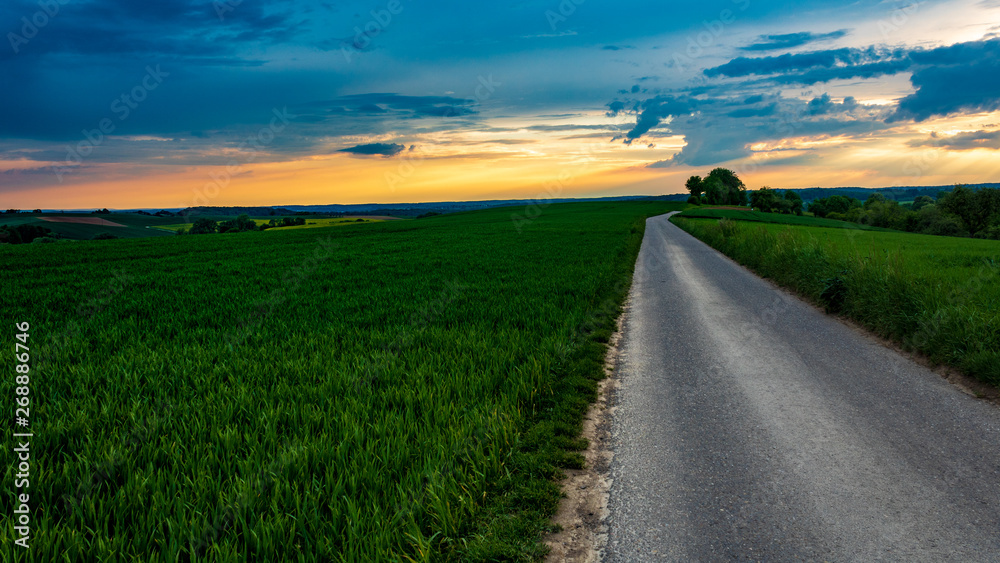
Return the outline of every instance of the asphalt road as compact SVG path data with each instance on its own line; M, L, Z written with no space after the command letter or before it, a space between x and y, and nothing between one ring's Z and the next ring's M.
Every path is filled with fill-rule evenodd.
M929 370L765 282L668 222L667 215L648 219L625 320L613 422L609 537L603 561L1000 561L1000 408L968 395Z

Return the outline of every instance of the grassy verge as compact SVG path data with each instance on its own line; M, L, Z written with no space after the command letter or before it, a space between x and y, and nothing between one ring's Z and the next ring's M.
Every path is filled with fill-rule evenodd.
M950 365L993 385L1000 385L1000 242L902 233L744 223L728 220L689 219L674 217L675 224L764 277L769 278L826 307L829 312L837 312L855 320L880 335L923 354L935 362Z
M682 212L679 216L691 218L728 219L751 222L820 227L878 231L890 231L890 230L831 219L821 218L805 215L800 216L787 214L767 213L745 209L715 208L707 208L693 207Z
M372 224L363 229L323 228L201 236L97 241L83 245L26 245L0 248L0 297L11 351L14 323L31 323L31 560L246 561L339 561L534 560L542 555L539 539L559 499L559 469L581 466L579 424L601 376L604 347L628 287L646 217L679 207L663 202L554 204L535 214L509 208ZM15 534L10 524L0 529L0 539L10 546ZM13 397L13 376L0 382L0 393ZM3 482L14 483L15 464L6 465ZM12 515L10 495L4 495L2 510ZM13 550L15 560L27 560L24 550ZM2 447L16 446L7 432Z

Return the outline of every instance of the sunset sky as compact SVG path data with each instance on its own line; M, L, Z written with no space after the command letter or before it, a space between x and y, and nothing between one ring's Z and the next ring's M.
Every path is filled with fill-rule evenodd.
M573 0L482 2L379 0L360 2L117 0L4 0L0 10L0 208L174 208L195 205L276 205L603 196L678 193L687 177L721 166L737 171L750 188L935 185L1000 181L1000 0L967 0L950 2L715 0L692 2Z

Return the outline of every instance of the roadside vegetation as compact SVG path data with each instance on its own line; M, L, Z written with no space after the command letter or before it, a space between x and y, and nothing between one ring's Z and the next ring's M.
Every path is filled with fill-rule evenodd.
M818 217L842 220L860 224L926 234L961 237L970 237L996 240L1000 238L1000 189L986 187L974 190L964 185L956 185L951 191L941 192L934 198L926 195L916 196L912 202L904 203L886 199L883 195L876 193L863 202L853 198L838 195L812 201L808 210Z
M791 289L826 308L828 312L841 314L912 351L923 353L935 363L948 365L994 385L1000 385L1000 266L1000 244L994 241L858 229L748 222L725 218L718 220L679 216L672 219L677 225L762 276Z
M540 539L558 502L560 469L582 466L580 422L603 374L604 352L630 281L647 217L684 207L666 202L558 203L515 225L511 207L451 214L414 221L387 221L359 229L324 228L237 232L223 236L174 236L61 245L7 245L0 254L1 303L8 320L31 323L32 365L32 459L41 460L31 482L32 560L253 561L528 561L542 557ZM0 392L13 397L13 377L0 382ZM12 484L17 465L7 464L3 479ZM0 530L3 543L13 542L11 525ZM8 432L2 447L15 447Z
M889 229L856 224L839 220L802 215L785 214L770 212L763 212L750 209L739 209L700 207L693 207L680 212L679 217L715 219L729 219L749 222L782 224L787 225L797 225L860 230L875 230L884 231Z

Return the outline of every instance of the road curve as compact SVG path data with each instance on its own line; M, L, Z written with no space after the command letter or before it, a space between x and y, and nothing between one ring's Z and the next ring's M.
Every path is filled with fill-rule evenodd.
M605 561L1000 561L1000 408L970 396L927 369L769 284L668 222L668 215L648 219L625 319L611 440L614 452Z

